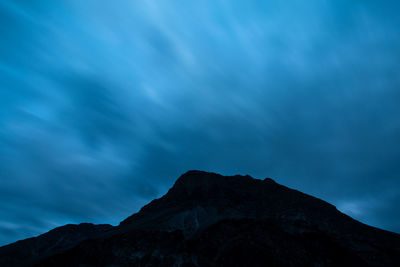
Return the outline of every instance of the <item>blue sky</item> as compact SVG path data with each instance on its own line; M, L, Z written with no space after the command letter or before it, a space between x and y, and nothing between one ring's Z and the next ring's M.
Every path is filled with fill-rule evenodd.
M38 234L63 224L85 222L116 224L149 201L165 193L179 175L191 168L227 174L249 174L257 178L271 177L280 183L327 200L346 213L363 222L392 231L400 232L400 34L399 4L395 1L301 0L235 1L186 1L180 0L118 1L92 0L48 1L9 0L0 2L0 245Z

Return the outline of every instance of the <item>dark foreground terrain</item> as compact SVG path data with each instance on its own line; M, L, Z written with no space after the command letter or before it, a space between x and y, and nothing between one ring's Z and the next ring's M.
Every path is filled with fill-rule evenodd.
M328 203L313 197L277 184L272 179L259 180L246 176L223 176L216 174L197 171L190 171L180 177L166 195L149 203L138 212L121 222L119 226L83 224L62 226L35 238L26 239L0 248L0 266L205 266L400 266L400 235L365 225L347 216Z

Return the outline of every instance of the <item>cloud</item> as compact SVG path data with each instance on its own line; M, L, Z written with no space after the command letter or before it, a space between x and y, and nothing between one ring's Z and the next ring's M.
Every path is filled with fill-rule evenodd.
M65 4L47 0L31 6L26 0L0 4L0 33L3 37L0 48L0 244L6 243L44 232L55 226L71 222L117 223L139 209L141 205L166 192L178 176L189 169L202 169L226 174L247 173L258 178L273 177L279 182L330 201L356 218L376 226L399 232L398 213L393 205L399 194L400 151L394 146L399 142L400 130L399 85L400 37L397 33L400 22L396 12L397 3L392 1L381 4L371 1L312 1L304 5L303 1L221 1L191 3L163 1L122 1L117 5L104 1L71 1Z

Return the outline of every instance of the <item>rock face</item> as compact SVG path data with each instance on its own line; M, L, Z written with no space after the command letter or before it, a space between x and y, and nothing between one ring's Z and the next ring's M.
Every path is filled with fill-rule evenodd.
M0 266L196 266L400 266L400 235L368 226L356 221L340 212L331 204L276 183L270 178L259 180L246 176L226 176L198 171L190 171L181 176L167 194L143 207L139 212L129 217L116 226L83 224L76 226L66 226L55 229L38 237L25 240L0 248Z

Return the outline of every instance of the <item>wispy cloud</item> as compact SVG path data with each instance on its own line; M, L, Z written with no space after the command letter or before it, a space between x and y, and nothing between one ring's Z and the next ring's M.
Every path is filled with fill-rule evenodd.
M399 209L393 199L399 198L400 153L396 146L400 140L400 80L398 72L400 66L399 5L396 1L307 1L214 1L121 1L112 4L108 1L79 1L57 2L44 0L38 2L16 1L0 4L0 243L5 243L40 233L62 223L84 221L117 223L138 209L141 205L165 192L178 175L189 169L203 169L227 174L248 173L259 178L270 176L282 183L329 200L362 221L399 232L398 217Z

